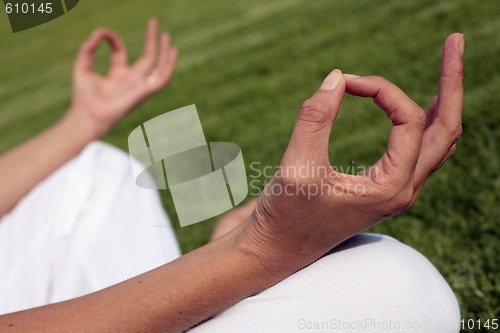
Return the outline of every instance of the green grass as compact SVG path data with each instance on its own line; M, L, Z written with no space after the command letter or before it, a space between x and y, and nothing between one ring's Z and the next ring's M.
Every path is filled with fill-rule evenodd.
M161 21L161 27L172 32L174 43L180 47L180 60L175 80L171 86L142 106L114 129L104 140L126 150L128 133L142 122L164 112L196 103L208 141L231 141L241 146L247 166L256 160L266 165L277 165L287 144L299 105L317 89L323 77L335 67L348 73L384 75L397 84L424 107L437 91L441 46L448 33L459 31L466 35L466 100L464 114L464 133L455 156L428 182L415 206L406 213L370 230L391 235L419 250L433 262L453 288L460 302L463 318L484 319L500 317L499 263L500 253L499 171L500 39L500 3L495 0L406 0L337 0L300 1L296 0L210 1L178 0L104 1L84 0L70 13L46 25L16 34L11 33L4 13L0 14L0 151L5 151L45 128L62 115L70 100L70 72L77 47L96 26L108 26L123 35L133 59L140 54L144 24L149 16L157 16ZM331 160L335 166L370 165L383 153L390 123L369 101L346 97L331 140ZM206 243L214 220L179 229L169 192L162 192L162 199L175 225L178 238L184 253ZM99 52L99 69L105 71L107 51Z

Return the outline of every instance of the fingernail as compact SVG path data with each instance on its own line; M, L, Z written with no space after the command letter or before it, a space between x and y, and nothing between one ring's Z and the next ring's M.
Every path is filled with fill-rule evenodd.
M459 40L459 50L462 57L464 56L465 43L464 39L464 35L462 34L460 39Z
M343 74L343 76L347 78L352 79L360 78L360 76L359 75L349 74Z
M343 78L342 73L339 69L336 69L330 73L324 80L320 88L320 90L325 90L327 91L335 89L339 83L342 79Z

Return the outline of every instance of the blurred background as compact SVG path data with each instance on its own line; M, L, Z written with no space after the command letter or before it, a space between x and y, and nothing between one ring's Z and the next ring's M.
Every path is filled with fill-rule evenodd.
M127 151L127 135L138 125L155 116L186 105L196 104L208 141L230 141L241 146L249 177L256 177L255 168L278 165L286 146L301 102L313 93L332 69L339 68L345 73L382 75L394 82L424 108L437 93L442 45L448 34L457 31L465 34L466 47L464 133L455 156L436 174L431 177L415 205L407 212L370 230L391 235L421 252L437 267L457 294L464 319L486 320L500 317L500 243L499 171L500 75L500 2L496 0L356 0L259 0L245 1L143 0L139 1L97 0L82 0L71 12L42 26L12 34L4 9L0 10L0 153L5 151L39 132L61 117L69 104L71 94L70 75L76 50L95 27L105 26L120 32L129 49L130 59L134 60L141 52L146 19L154 16L159 18L161 29L170 31L175 45L181 50L178 68L171 86L144 104L117 126L104 140ZM384 152L390 121L369 101L347 96L331 137L330 157L332 165L339 167L369 166ZM183 251L187 252L206 243L215 219L180 229L169 191L161 191L162 199L174 225ZM97 69L104 73L108 65L108 50L103 46L98 52Z

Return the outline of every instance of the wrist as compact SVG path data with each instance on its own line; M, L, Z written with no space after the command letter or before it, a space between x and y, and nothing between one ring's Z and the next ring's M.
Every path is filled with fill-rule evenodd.
M53 128L58 132L60 137L67 143L77 148L82 149L89 143L98 139L102 136L99 129L95 126L92 123L85 115L79 112L75 112L71 109L66 112L66 113L58 122L54 124Z
M303 203L295 201L293 197L279 198L263 193L259 199L255 211L245 224L241 225L242 233L242 240L239 246L269 271L276 276L290 275L315 261L336 246L352 235L341 227L333 229L332 232L321 232L322 223L334 224L331 218L326 218L314 213L322 211L321 206L310 203L306 207ZM303 207L308 209L301 209L297 207Z
M259 246L253 237L249 237L248 224L245 222L222 236L214 240L207 245L226 249L222 251L231 258L231 261L235 263L239 272L248 276L245 278L251 280L258 285L265 288L279 282L293 273L293 271L276 271L264 261L257 248Z
M74 136L77 136L88 143L98 139L107 133L108 129L104 125L93 119L83 110L75 106L71 106L63 117L58 124L74 132Z
M250 261L252 261L278 282L291 275L319 258L320 254L310 252L311 248L303 244L292 242L286 239L285 235L278 235L268 227L268 222L261 219L254 214L249 219L247 222L236 228L240 233L239 240L237 244L237 250Z

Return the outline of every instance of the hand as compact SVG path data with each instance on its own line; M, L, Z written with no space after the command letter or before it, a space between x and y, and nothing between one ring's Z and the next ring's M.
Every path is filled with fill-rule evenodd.
M158 22L153 19L148 22L145 38L143 54L130 68L127 62L127 51L120 37L115 33L105 29L97 29L87 41L82 44L75 63L73 77L73 95L72 104L68 113L89 124L91 129L95 131L97 137L103 135L136 106L153 94L159 91L169 83L173 74L177 59L177 49L170 47L170 36L166 33L161 34L159 51L157 51L157 38ZM110 69L106 76L102 76L94 72L93 65L96 50L102 41L106 41L111 47L111 60Z
M343 76L339 70L333 71L324 81L320 89L309 99L303 103L290 141L281 163L280 171L268 183L258 200L255 213L243 227L244 240L241 245L245 251L253 254L273 274L286 274L290 268L299 269L315 260L343 241L394 215L402 212L412 205L429 175L436 170L454 153L457 139L461 136L461 118L463 103L463 35L453 33L444 44L439 96L432 101L427 114L396 86L383 78L374 76L360 77L352 75ZM383 109L393 124L389 135L387 151L371 168L358 175L352 175L336 172L330 165L328 154L329 137L343 97L345 92L357 96L373 98L375 103Z

